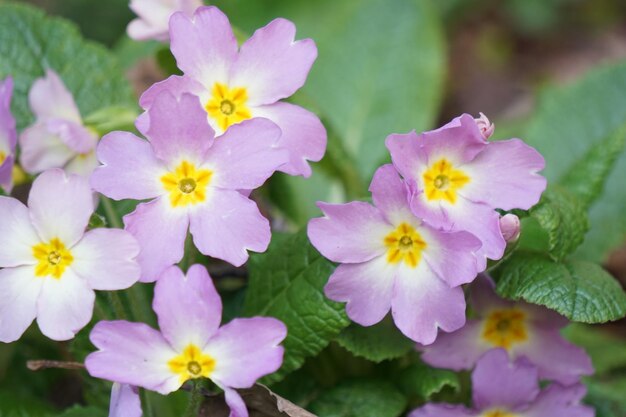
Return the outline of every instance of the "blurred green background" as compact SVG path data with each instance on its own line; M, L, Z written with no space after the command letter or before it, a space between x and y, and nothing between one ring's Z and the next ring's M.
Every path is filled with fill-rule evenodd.
M269 212L278 208L288 229L296 230L317 214L315 200L338 201L366 196L366 187L376 167L388 159L383 143L386 134L433 128L464 112L476 115L481 111L496 123L497 138L519 136L540 149L549 163L545 174L553 181L595 147L601 146L606 136L626 121L626 2L621 0L216 0L237 28L247 34L279 15L296 21L299 37L313 37L321 52L305 88L292 99L318 112L330 132L327 158L315 166L313 177L307 180L276 175L260 197ZM0 416L25 416L61 410L71 405L88 403L93 409L66 412L63 417L105 415L108 385L86 378L82 372L51 370L34 374L24 367L26 360L40 358L73 360L90 350L85 329L75 341L55 345L42 338L37 329L31 328L20 344L0 345ZM75 21L84 36L110 47L121 63L137 94L175 69L171 57L157 42L135 43L125 36L126 25L133 17L126 0L28 0L49 13ZM599 375L589 382L592 403L598 408L598 417L625 417L626 326L623 321L593 328L576 324L568 330L568 336L591 351ZM626 283L626 179L626 157L622 154L601 198L591 210L592 228L576 257L602 262L622 283ZM187 399L181 393L179 400L166 403L154 395L158 416L177 415ZM234 303L225 302L235 314L242 293L234 293ZM20 414L26 407L30 414Z

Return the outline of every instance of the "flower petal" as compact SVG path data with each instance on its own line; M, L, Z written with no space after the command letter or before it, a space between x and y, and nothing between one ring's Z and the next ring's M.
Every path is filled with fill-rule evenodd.
M127 384L114 383L112 387L109 412L109 417L142 417L141 402L137 388Z
M197 97L190 94L184 94L178 99L168 92L163 92L157 97L148 111L150 122L149 129L145 133L153 147L155 156L164 161L178 163L183 158L199 161L204 160L206 153L213 144L215 133L208 123L207 116Z
M14 156L7 156L3 163L0 166L0 189L4 190L8 195L12 191L13 185L13 178Z
M210 377L227 387L234 388L249 388L261 377L272 373L279 369L282 363L284 350L279 344L287 336L287 328L282 322L274 318L260 317L235 319L219 329L215 336L211 338L202 350L215 359L215 368Z
M47 126L43 123L37 123L23 130L19 138L19 142L21 151L19 159L21 165L27 173L35 174L53 168L62 168L76 153L71 149L56 135L48 131Z
M75 152L81 154L87 153L95 149L98 139L95 134L85 128L82 124L62 119L48 119L45 123L48 132L58 137L71 149Z
M209 90L215 82L226 82L228 78L228 72L237 55L238 45L229 21L225 14L214 6L198 8L191 19L182 12L174 13L170 19L170 28L171 50L176 59L178 67L186 74L201 83Z
M141 282L154 282L166 268L177 263L183 258L185 241L189 224L189 217L187 212L170 209L167 198L158 198L150 202L139 204L135 211L124 217L125 230L131 233L137 240L140 246L141 250L137 259L141 267Z
M411 412L407 417L478 417L483 414L475 411L467 409L466 407L458 405L444 404L427 404Z
M214 176L211 180L211 185L218 187L236 190L243 189L254 189L260 186L283 164L288 160L287 152L276 145L281 133L280 129L273 123L266 119L254 118L232 126L216 141L207 156L206 161L214 172Z
M522 344L515 349L515 357L526 357L532 364L538 367L539 377L543 379L547 379L559 382L565 385L570 385L578 382L583 375L592 375L594 371L590 358L582 348L574 345L563 338L558 329L542 329L533 327L530 331L530 339L528 343Z
M22 265L36 264L36 261L33 255L33 246L37 245L41 241L31 223L28 208L16 199L9 197L0 196L0 268L11 267Z
M139 253L139 245L132 235L126 231L118 229L99 228L87 232L84 236L72 249L74 260L70 267L77 275L85 280L93 290L117 290L129 288L139 279L141 271L139 266L135 259Z
M461 287L450 288L447 284L438 278L425 262L420 262L415 269L404 266L398 267L396 279L394 283L392 302L392 314L397 327L408 337L423 345L434 343L439 328L447 332L451 332L460 329L465 323L465 301L463 291Z
M520 359L514 363L510 362L507 352L503 349L493 349L486 353L480 358L472 375L473 399L474 406L479 409L486 409L498 406L503 406L509 409L514 409L532 403L539 393L539 382L537 369L528 362Z
M37 305L37 322L42 333L51 339L59 341L72 339L78 331L88 324L92 316L95 298L95 294L86 281L75 274L69 267L60 279L44 278L41 293Z
M231 411L230 412L229 417L249 417L248 411L244 401L243 401L242 397L238 394L236 390L225 387L221 387L224 391L225 396L225 400Z
M32 222L40 238L48 242L56 237L68 248L74 246L83 235L94 210L93 195L86 178L73 175L68 175L58 168L41 173L33 183L28 200L28 205Z
M203 254L224 260L236 266L241 266L248 258L248 250L262 252L266 250L271 238L269 222L260 212L255 202L245 197L236 191L213 188L207 198L207 202L190 212L190 229L195 245Z
M74 174L88 178L89 178L94 171L99 165L96 155L95 149L87 154L80 154L71 159L64 168L64 171L69 174Z
M14 85L12 77L9 76L0 81L0 132L3 132L5 138L9 149L12 153L15 148L17 140L15 119L11 112L10 107ZM1 133L0 137L4 137Z
M483 323L477 320L468 320L464 327L451 333L440 334L433 344L419 348L422 352L421 359L429 365L439 368L451 369L457 371L469 369L473 368L478 360L490 347L482 342L481 335Z
M33 266L21 266L16 268L8 268L0 269L0 341L4 343L9 343L18 340L34 320L37 314L37 302L42 288L43 280L35 277Z
M127 132L113 132L103 137L97 149L97 157L103 165L97 168L91 177L91 186L97 191L115 200L128 199L144 200L165 194L165 190L160 182L160 178L167 170L155 156L151 144Z
M285 19L279 18L274 20L264 27L259 29L242 45L238 56L230 71L230 83L234 86L247 87L251 105L270 104L290 96L303 86L310 70L317 56L317 49L313 39L294 40L296 31L295 24Z
M90 335L90 340L100 350L87 356L85 364L90 376L138 386L164 394L177 390L181 385L179 375L172 372L168 366L167 362L178 355L169 345L161 334L144 323L132 323L124 321L101 321L95 325Z
M495 290L495 282L490 277L485 274L481 274L469 287L470 300L470 304L473 310L477 313L479 317L486 317L491 311L501 309L511 309L515 304L514 302L504 299L498 296Z
M72 95L68 90L59 76L51 69L47 69L44 77L35 80L29 92L29 104L38 121L56 118L81 123L81 117Z
M586 393L585 385L579 384L567 387L560 386L559 384L554 383L541 392L535 402L527 409L520 413L520 417L594 417L595 413L594 409L590 407L580 404Z
M278 125L282 132L278 145L289 152L289 161L278 169L290 175L301 175L308 178L312 171L307 161L317 162L322 158L325 152L327 143L327 135L326 130L317 115L299 106L283 102L277 102L273 104L257 107L252 110L255 117L265 117Z
M216 332L220 324L222 315L222 302L205 267L197 264L190 267L185 276L178 266L173 266L165 270L156 283L153 308L157 315L160 329L164 337L174 349L182 352L190 343L199 346L204 346L212 335Z
M480 240L470 233L464 232L443 232L423 224L418 230L427 243L427 247L423 251L423 256L432 271L442 280L452 287L472 282L477 277L477 260L475 254L482 246Z
M347 302L346 311L351 320L364 326L370 326L381 321L390 310L396 266L388 263L383 255L365 262L356 264L341 264L334 270L323 290L329 299L339 302Z
M545 160L539 152L519 139L512 139L503 141L491 142L469 163L462 168L471 177L471 181L458 192L473 202L484 202L494 208L509 210L516 208L527 210L538 202L542 193L546 189L547 180L537 173L545 167Z
M382 212L387 221L393 224L399 224L405 222L406 220L414 217L409 206L408 191L407 187L392 164L385 164L376 170L368 190L371 192L374 205Z
M142 108L146 110L150 108L156 99L162 92L166 91L172 94L174 97L179 98L185 93L187 93L198 96L206 92L205 87L189 76L184 76L172 75L166 79L156 83L149 87L141 96L139 100L139 103ZM145 135L149 126L149 117L144 120L138 123L137 127L140 132ZM145 113L139 117L143 120L143 116L148 114Z
M355 263L365 262L385 253L384 239L393 230L393 226L388 224L380 211L375 207L367 203L357 201L344 204L329 204L321 202L316 203L326 217L310 219L308 226L308 236L313 246L327 258L334 262Z

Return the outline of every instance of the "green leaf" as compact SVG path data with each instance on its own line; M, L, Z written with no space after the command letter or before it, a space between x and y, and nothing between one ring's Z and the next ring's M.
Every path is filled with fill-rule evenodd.
M540 202L530 210L530 214L548 234L548 250L551 257L557 261L562 260L566 256L574 251L583 241L588 228L588 220L586 210L580 199L566 190L561 188L553 187L545 191Z
M448 387L456 392L460 391L460 383L458 375L454 372L449 370L430 367L422 363L412 365L401 372L399 376L398 383L407 395L416 396L425 401L435 394L441 392L444 388Z
M57 415L56 417L106 417L108 413L107 411L99 408L93 407L74 406L71 408L67 409L63 412Z
M616 131L608 136L602 143L597 146L591 147L589 151L566 172L560 183L567 188L582 201L587 208L598 199L602 193L605 183L615 164L618 158L623 151L626 145L626 126L623 126Z
M323 293L323 288L334 268L333 264L321 256L310 244L304 230L297 234L274 240L266 253L252 255L248 264L249 272L249 286L244 304L244 316L273 316L283 321L288 326L288 335L284 343L285 355L282 368L265 381L272 382L281 379L288 373L299 368L307 357L316 355L349 324L342 305L328 300Z
M55 17L48 17L40 10L29 6L17 4L0 4L0 78L12 75L15 82L15 91L12 107L19 129L23 128L33 121L27 100L28 92L34 80L43 76L46 69L50 68L57 72L73 95L82 115L86 116L101 108L116 105L125 105L131 107L135 105L130 88L113 55L100 45L83 40L76 26L63 19Z
M375 325L368 327L363 327L354 323L342 331L337 339L338 344L355 355L375 362L379 362L400 357L411 351L416 344L403 335L394 325L391 320L385 320Z
M585 402L594 407L596 411L596 417L622 417L626 415L626 398L624 394L626 391L626 376L623 375L616 377L603 380L587 379L586 384L588 388L588 395Z
M428 0L373 0L351 1L321 0L306 2L287 0L267 2L249 2L242 8L236 1L218 0L217 4L238 19L233 22L250 33L279 15L295 22L299 38L310 37L317 43L319 54L303 91L320 113L328 128L342 140L362 178L369 181L376 167L389 158L384 143L386 136L393 132L407 132L413 129L423 130L431 127L437 116L442 97L446 72L445 59L446 55L443 33L438 15Z
M345 382L321 394L318 399L311 403L310 408L313 413L322 417L399 417L407 405L407 398L393 385L389 381L361 379Z
M584 261L569 261L558 263L541 254L519 251L514 254L496 270L494 275L498 278L497 290L500 295L516 300L522 299L531 303L543 305L558 312L573 321L589 323L600 323L620 319L626 315L626 294L619 283L607 272L596 264Z
M612 153L620 144L611 144L609 137L626 123L626 97L623 93L626 89L626 60L616 64L597 68L575 83L561 87L545 89L539 98L537 109L524 138L526 142L535 147L545 156L547 163L545 173L550 182L562 180L571 190L587 199L593 199L601 187L603 172L602 152L606 163L605 169L610 171ZM584 242L576 252L576 258L599 261L605 260L610 250L623 243L626 233L626 195L622 181L626 176L626 153L622 152L614 163L614 167L606 179L603 193L599 196L590 213L590 230ZM589 184L572 187L574 181L584 180ZM599 158L597 163L588 158ZM573 174L579 168L579 174Z

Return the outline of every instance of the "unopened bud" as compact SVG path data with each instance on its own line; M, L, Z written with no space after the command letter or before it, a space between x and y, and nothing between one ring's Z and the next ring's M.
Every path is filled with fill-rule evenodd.
M509 213L505 215L500 218L500 229L503 236L506 242L509 243L515 242L519 238L520 232L520 221L518 216Z
M481 111L479 118L475 118L475 121L484 139L486 140L492 135L494 131L495 125L489 121L489 120Z

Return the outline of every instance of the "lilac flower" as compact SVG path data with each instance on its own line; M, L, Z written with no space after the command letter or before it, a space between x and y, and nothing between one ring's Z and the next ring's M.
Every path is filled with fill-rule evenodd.
M560 334L560 329L568 323L567 319L546 308L522 302L513 302L500 298L495 294L493 281L483 275L470 286L470 304L477 317L468 321L465 327L456 332L443 335L433 344L423 348L422 359L430 365L457 370L471 369L486 351L496 348L504 348L512 359L525 358L538 368L539 376L543 379L555 380L566 385L576 383L582 375L590 375L594 372L591 361L585 351L565 340Z
M554 383L540 391L537 369L523 359L510 364L505 350L495 349L485 354L479 361L472 375L473 399L474 409L469 409L461 405L439 404L427 404L410 413L408 417L593 417L595 413L592 409L580 403L586 392L585 387L580 384L567 387Z
M114 383L112 388L109 412L109 417L142 417L141 402L137 388L126 384Z
M23 168L29 173L34 174L39 173L51 168L63 168L66 172L89 176L97 164L95 149L99 137L88 128L83 125L81 116L72 96L54 70L48 69L45 77L35 81L29 93L29 100L30 106L36 117L35 124L25 129L18 138L21 149L20 161Z
M13 81L11 77L7 77L6 79L0 82L0 188L9 194L13 184L12 173L14 164L16 141L17 141L15 120L10 109L10 105L13 89Z
M533 148L518 139L493 142L484 141L492 129L486 120L477 122L471 115L464 114L441 128L418 135L414 132L402 135L396 134L388 136L386 144L391 153L393 163L410 187L410 203L412 211L432 226L456 231L463 230L472 233L483 242L481 266L486 263L485 256L494 260L502 257L506 244L499 227L499 215L494 209L510 210L514 208L527 209L537 203L546 185L546 180L537 173L545 166L544 158Z
M131 10L136 13L138 17L129 23L127 30L128 36L133 39L140 41L152 39L160 41L167 41L169 38L168 23L172 14L180 10L188 16L192 16L195 9L203 5L202 0L131 0L130 5Z
M449 332L461 328L465 322L465 299L460 285L472 281L477 275L475 252L481 247L478 239L466 232L442 232L425 224L411 213L407 199L407 189L392 165L385 165L378 169L370 185L374 206L363 202L354 202L338 205L318 203L326 217L313 219L309 222L308 235L314 246L328 259L341 263L334 272L325 288L326 295L333 300L347 303L347 314L354 321L365 326L372 325L382 320L391 308L396 326L406 335L423 344L432 343L437 336L438 327Z
M237 266L242 265L248 258L247 250L264 251L268 246L271 236L269 222L262 216L254 202L236 190L258 188L287 158L286 151L276 148L280 132L276 125L265 119L250 120L233 127L219 141L214 141L214 132L208 124L204 111L195 97L185 94L179 100L165 91L155 101L149 112L152 121L148 130L143 132L149 139L149 143L127 132L113 132L103 138L97 150L98 157L104 165L96 169L90 181L94 189L114 199L153 200L139 205L135 211L124 218L125 228L135 236L140 243L141 251L138 259L142 267L142 281L154 281L164 269L180 261L183 256L185 239L189 228L195 244L202 253L225 260Z
M43 334L54 340L67 340L88 323L92 314L95 295L93 290L116 290L128 288L140 277L139 265L133 260L139 251L138 244L130 234L122 230L102 228L84 232L94 210L92 194L86 179L74 175L68 176L60 169L45 171L33 183L27 207L14 198L0 197L0 269L0 308L0 342L12 342L19 338L35 318Z
M500 229L504 240L508 243L517 241L519 237L521 232L521 228L520 221L517 215L509 213L501 217L499 221L500 225Z
M178 390L188 379L209 378L225 391L226 400L232 411L232 416L248 417L245 405L235 389L251 387L258 378L276 371L281 366L284 349L278 344L286 337L287 329L283 323L273 318L258 317L233 320L220 328L222 308L221 300L205 268L200 265L193 265L185 276L176 265L166 270L156 283L153 308L157 315L161 333L145 324L122 321L102 321L95 326L90 336L91 341L100 350L87 356L85 363L88 371L92 376L141 387L164 394Z
M254 33L252 37L239 48L227 17L217 7L200 7L191 18L180 12L174 14L170 20L171 49L184 76L173 76L153 86L143 94L139 102L144 109L149 109L157 95L164 89L178 95L187 92L197 96L213 129L220 135L231 126L251 118L264 117L274 122L281 128L282 134L279 145L289 151L289 162L279 169L291 175L309 176L312 171L306 160L319 161L325 152L326 144L326 131L316 115L298 106L280 101L294 94L304 83L317 54L316 46L311 39L294 41L295 27L292 22L284 19L276 19ZM138 122L146 127L149 123L149 117L143 115Z

